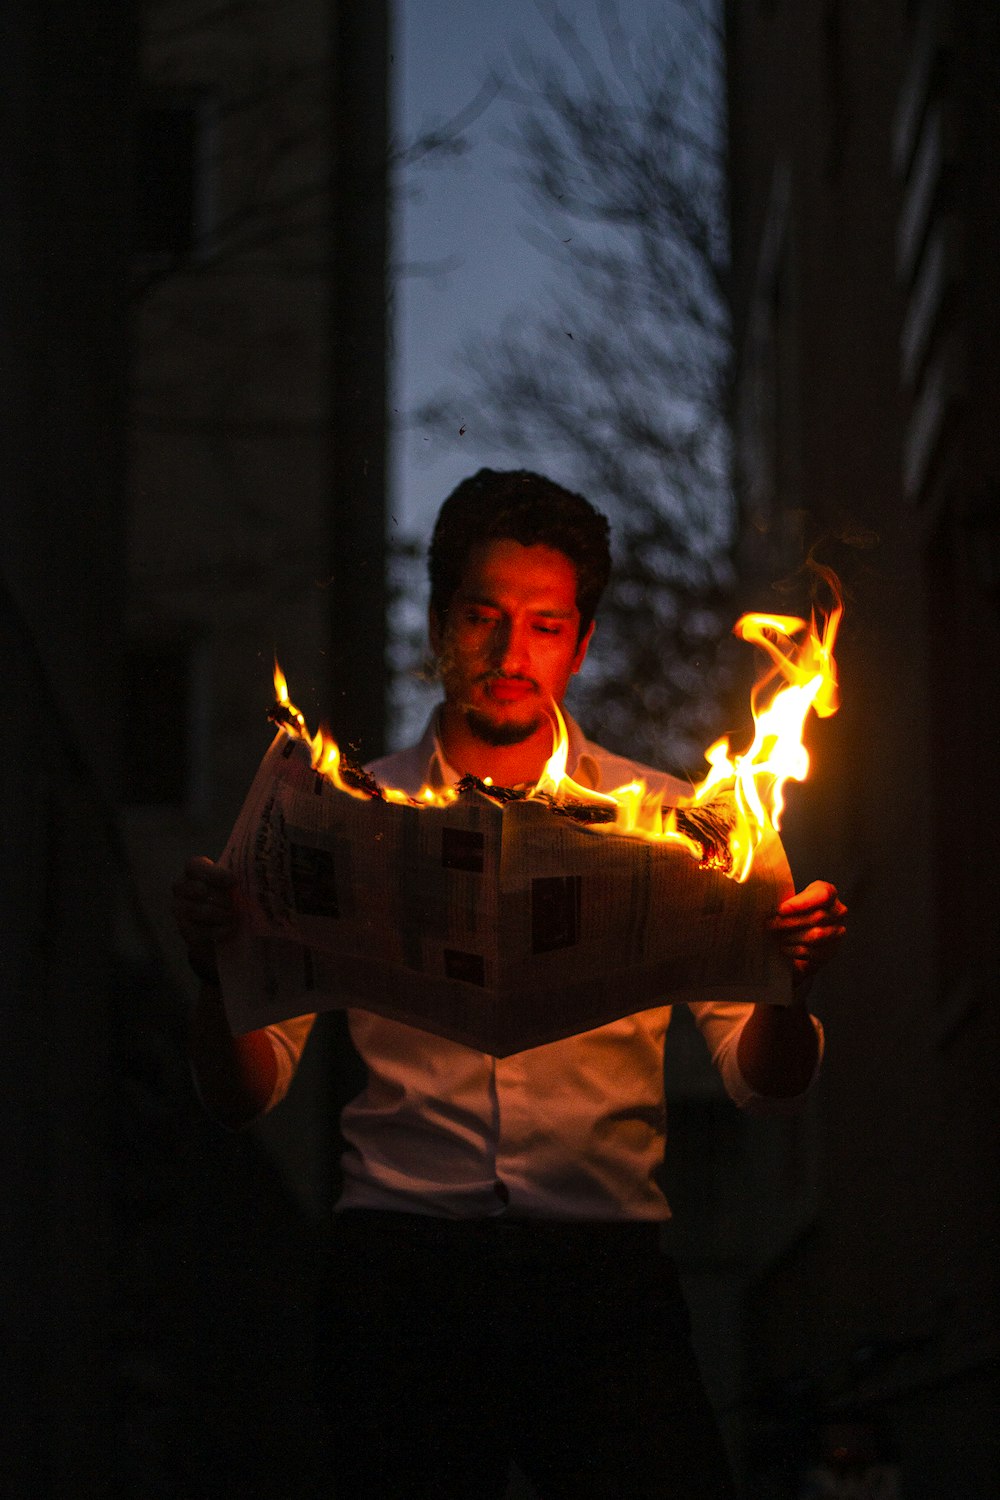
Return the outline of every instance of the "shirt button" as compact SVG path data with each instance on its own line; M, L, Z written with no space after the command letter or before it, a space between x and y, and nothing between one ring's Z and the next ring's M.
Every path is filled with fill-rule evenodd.
M507 1185L497 1178L493 1185L493 1191L495 1196L502 1204L507 1205L511 1199Z

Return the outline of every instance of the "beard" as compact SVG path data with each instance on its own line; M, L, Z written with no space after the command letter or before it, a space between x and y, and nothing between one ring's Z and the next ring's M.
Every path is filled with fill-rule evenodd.
M477 709L465 708L465 717L469 730L478 740L494 748L507 747L522 743L535 734L542 724L544 716L536 714L527 720L518 721L494 719Z

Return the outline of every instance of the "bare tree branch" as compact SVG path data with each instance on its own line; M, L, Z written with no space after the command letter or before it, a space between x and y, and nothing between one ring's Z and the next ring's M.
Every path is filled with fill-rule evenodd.
M500 458L528 464L532 452L557 453L583 490L609 511L616 526L616 576L595 641L595 670L579 698L589 726L611 746L700 773L700 752L716 732L720 684L715 645L728 623L722 607L730 581L734 520L729 481L730 330L728 310L721 38L710 2L665 6L648 34L628 35L611 0L599 7L608 59L585 47L567 9L547 4L542 11L558 44L554 56L520 56L504 90L510 121L506 131L534 217L528 235L552 260L556 285L544 308L521 313L487 341L468 342L459 355L460 390L437 397L420 414L423 421L452 434L473 420Z

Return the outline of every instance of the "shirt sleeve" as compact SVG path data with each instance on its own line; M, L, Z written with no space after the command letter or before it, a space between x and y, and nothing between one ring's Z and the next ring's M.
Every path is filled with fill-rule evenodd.
M276 1065L276 1078L274 1088L267 1105L268 1111L274 1108L286 1095L296 1071L305 1045L315 1020L315 1014L307 1014L265 1027L274 1054Z
M799 1109L818 1075L824 1048L823 1026L815 1015L810 1016L817 1038L817 1059L813 1074L806 1089L799 1094L788 1097L775 1097L757 1093L745 1079L738 1062L738 1044L740 1035L753 1009L751 1005L729 1002L709 1002L691 1003L690 1008L708 1047L712 1060L722 1079L728 1094L740 1108L745 1108L755 1113L778 1115L795 1113Z

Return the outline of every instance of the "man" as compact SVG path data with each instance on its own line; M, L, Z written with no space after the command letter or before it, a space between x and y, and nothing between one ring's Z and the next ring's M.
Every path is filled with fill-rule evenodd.
M365 1011L350 1012L351 1033L369 1073L366 1088L343 1112L344 1188L334 1219L328 1283L320 1324L338 1496L502 1496L512 1455L544 1496L654 1496L704 1500L733 1495L727 1466L694 1362L675 1270L659 1253L659 1226L670 1213L656 1178L664 1150L663 1044L670 1013L664 1006L501 1061ZM474 774L507 786L536 781L553 746L550 713L584 660L609 566L607 522L583 499L531 473L482 471L458 487L441 509L430 549L430 635L445 697L419 745L373 764L375 777L409 792ZM691 1007L729 1091L740 1105L789 1104L808 1088L818 1064L822 1034L803 1003L810 976L843 937L845 911L832 887L818 881L782 905L771 925L796 977L796 999L790 1008L707 1003ZM175 911L203 986L192 1032L192 1055L204 1099L222 1120L236 1125L272 1106L288 1087L312 1017L234 1039L228 1031L216 982L213 945L234 929L228 874L202 859L191 862L175 890ZM570 720L570 774L605 791L641 774L680 793L684 787L591 745Z

